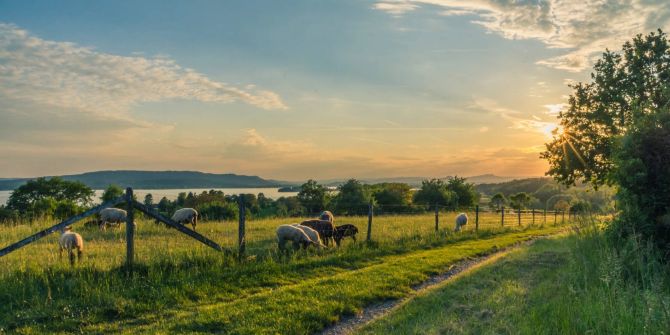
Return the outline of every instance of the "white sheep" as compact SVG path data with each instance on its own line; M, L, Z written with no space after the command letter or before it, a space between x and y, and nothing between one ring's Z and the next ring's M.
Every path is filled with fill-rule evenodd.
M462 226L466 225L468 221L468 218L466 214L465 213L461 213L459 214L458 214L455 220L455 230L453 230L457 232L460 231Z
M71 265L74 265L75 260L74 249L78 250L77 251L77 257L78 261L81 261L84 246L83 239L78 233L72 232L70 227L66 227L61 230L61 235L58 242L59 244L59 254L62 259L63 250L68 252Z
M113 223L115 226L120 227L120 224L126 221L127 216L127 212L124 210L116 208L107 208L99 211L100 217L100 229L105 230L108 225Z
M297 249L301 246L306 249L309 245L314 243L305 232L301 229L295 226L285 224L278 227L276 231L279 249L284 251L287 240L292 242L294 249Z
M317 247L325 247L322 242L318 233L318 232L310 227L304 226L297 223L295 223L290 225L300 229L304 232Z
M173 215L171 219L176 222L182 224L190 223L193 227L193 231L196 229L198 213L195 209L191 208L183 208L176 211Z
M319 216L319 219L324 221L328 221L332 223L334 223L334 217L331 211L325 210L324 212L323 210Z

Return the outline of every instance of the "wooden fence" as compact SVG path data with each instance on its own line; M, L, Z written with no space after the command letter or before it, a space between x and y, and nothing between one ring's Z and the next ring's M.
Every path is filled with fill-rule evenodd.
M126 230L126 265L131 269L134 262L135 249L134 246L134 234L135 230L134 219L134 210L138 210L149 216L206 245L218 251L223 251L223 248L215 242L200 234L195 231L188 228L165 217L159 213L134 200L132 188L127 188L125 195L113 200L92 208L78 215L72 217L10 245L0 250L0 257L4 256L16 250L64 228L70 226L83 219L96 214L102 210L108 208L124 203L126 204L127 215L125 224ZM241 221L245 220L242 215Z

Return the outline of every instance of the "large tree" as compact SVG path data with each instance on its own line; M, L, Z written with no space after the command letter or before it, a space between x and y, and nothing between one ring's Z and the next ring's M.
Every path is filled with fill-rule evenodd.
M455 193L447 189L447 185L440 179L422 180L422 187L414 194L414 203L427 205L433 209L435 205L440 206L446 206L453 207L454 201L456 197Z
M547 149L542 155L550 164L549 174L564 184L574 185L576 181L582 180L598 186L606 183L616 185L619 191L620 207L623 211L615 226L621 235L638 234L653 240L664 249L670 250L670 49L666 34L660 31L645 36L639 35L630 42L625 43L621 52L606 51L595 65L591 82L573 85L573 93L569 99L567 108L559 114L562 131L556 131L553 140L546 145Z
M598 186L606 183L615 184L612 173L615 168L614 158L618 143L640 119L665 109L670 101L670 49L665 33L660 31L645 36L639 35L630 42L626 42L621 52L606 51L595 64L590 83L579 83L571 86L573 92L569 98L567 107L559 115L561 129L554 132L553 140L546 145L547 150L541 156L549 161L550 167L548 174L564 184L572 185L581 180Z
M94 191L83 183L76 181L67 181L57 177L48 178L42 177L34 180L30 180L12 192L7 203L7 208L17 211L22 214L31 211L33 207L39 202L41 202L39 207L42 208L44 204L52 202L51 199L56 204L59 202L69 202L81 206L87 206L91 204Z

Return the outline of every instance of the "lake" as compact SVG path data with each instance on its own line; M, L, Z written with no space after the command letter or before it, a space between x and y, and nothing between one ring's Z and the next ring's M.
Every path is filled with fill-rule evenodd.
M195 195L211 189L209 188L205 189L168 189L146 190L139 189L133 190L136 195L138 200L141 202L146 194L151 193L156 204L163 196L171 200L175 200L180 192L193 192ZM284 197L297 195L297 192L279 192L277 188L215 188L215 190L219 190L228 195L244 193L242 194L255 194L262 193L269 198L276 199L283 196ZM12 191L0 191L0 204L5 204L7 201ZM94 201L98 202L104 190L95 190L96 195Z

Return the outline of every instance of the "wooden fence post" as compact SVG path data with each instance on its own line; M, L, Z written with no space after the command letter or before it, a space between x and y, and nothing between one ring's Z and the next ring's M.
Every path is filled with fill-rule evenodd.
M501 227L504 227L504 220L505 212L505 208L503 205L501 208Z
M435 231L437 232L439 229L439 209L437 204L435 204Z
M554 227L557 223L557 211L555 208L554 213Z
M475 210L475 231L478 232L479 220L479 205L476 205Z
M545 206L544 211L544 218L543 225L546 225L547 221L547 210Z
M521 226L521 208L520 206L517 213L518 215L518 226Z
M245 229L246 213L244 201L243 194L240 194L238 198L239 223L238 226L238 248L239 252L238 255L240 261L243 257L245 252L246 242Z
M532 210L532 225L536 224L535 223L535 212L534 208L530 209Z
M125 194L127 211L126 224L126 233L127 255L126 264L127 268L131 269L133 265L134 261L134 227L135 229L134 219L133 192L132 188L128 187Z
M373 216L373 205L371 200L368 207L368 218L367 235L366 239L368 242L371 241L371 231Z
M563 210L562 213L562 224L566 223L565 222L565 210Z

